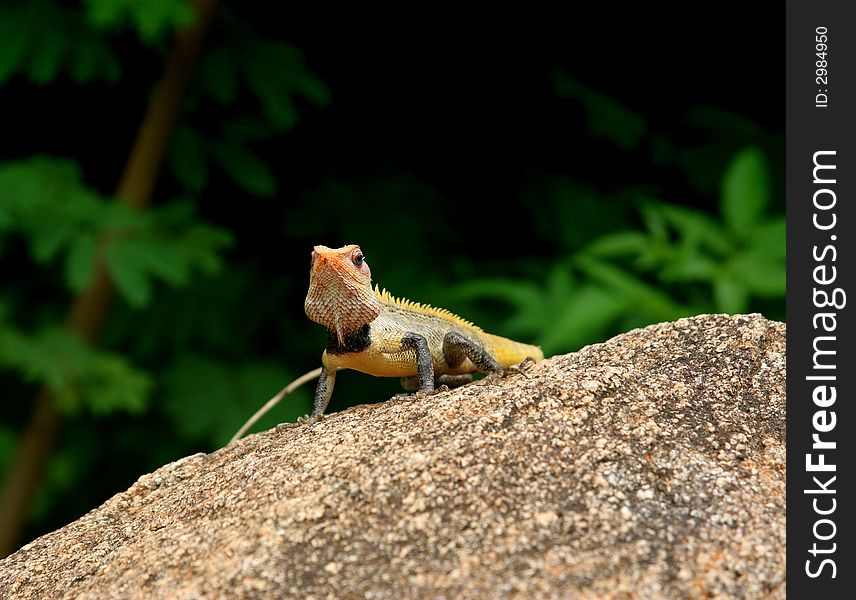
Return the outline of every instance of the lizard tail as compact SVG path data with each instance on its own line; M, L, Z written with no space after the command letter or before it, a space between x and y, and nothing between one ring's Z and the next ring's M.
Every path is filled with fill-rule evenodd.
M498 336L485 333L481 335L485 338L486 345L499 363L504 367L515 365L529 357L537 361L543 360L544 356L543 352L540 347L522 343Z
M227 445L231 444L242 437L250 427L251 427L272 408L287 395L305 383L320 376L322 369L323 368L319 367L301 376L290 383L272 398L247 420L244 424L233 436L230 440Z

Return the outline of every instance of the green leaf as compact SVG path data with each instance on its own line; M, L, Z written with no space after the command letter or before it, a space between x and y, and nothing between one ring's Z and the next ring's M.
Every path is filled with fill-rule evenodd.
M577 266L593 280L601 284L604 288L629 300L636 310L643 311L650 315L652 321L669 320L686 315L686 309L675 302L664 292L623 269L617 266L588 256L579 255L574 258Z
M67 235L68 231L59 227L53 222L47 222L36 235L31 238L31 251L36 262L42 263L46 263L53 259L66 244L70 242Z
M646 228L649 234L655 241L663 243L668 242L669 236L667 222L660 207L665 203L658 200L648 198L644 198L640 203L639 211Z
M550 269L543 288L525 281L515 281L507 279L479 279L470 281L454 288L455 296L483 298L511 304L513 312L501 326L502 333L522 339L534 339L547 354L570 351L602 338L609 328L637 299L616 291L590 284L581 286L574 279L567 265L560 261Z
M753 252L763 255L771 259L779 259L784 260L786 255L786 224L785 217L781 216L760 223L753 227L747 238L747 243Z
M293 97L299 95L316 104L326 104L329 100L329 93L325 85L305 67L301 52L295 47L285 43L262 39L247 44L243 61L245 75L248 84L260 103L264 114L277 129L281 131L292 128L297 122L298 116Z
M237 58L232 48L227 46L219 46L211 49L202 56L198 69L200 79L205 89L222 105L229 106L233 104L238 96L239 84L239 71Z
M10 19L10 15L6 14L5 11L0 11L0 40L4 40L0 46L0 83L5 83L20 67L23 61L27 47L27 39L26 32Z
M731 230L739 234L745 234L753 224L757 223L770 203L770 188L768 167L761 151L754 147L749 147L738 153L727 168L721 183L720 208L725 222Z
M83 408L95 414L107 414L118 411L139 412L145 405L152 383L145 374L133 368L124 358L108 352L92 349L68 331L60 328L47 328L34 335L29 335L0 323L0 367L14 369L27 379L50 388L60 409L67 414L75 414Z
M90 282L95 270L97 244L94 237L88 236L80 238L71 244L66 260L65 267L65 273L66 281L70 289L77 291L84 289Z
M595 286L588 285L575 289L573 294L568 296L563 303L555 308L544 323L536 341L548 355L576 350L583 345L599 339L610 324L626 310L626 302L615 295Z
M306 69L300 69L300 75L294 83L295 87L301 92L304 97L312 103L321 106L328 104L331 100L331 94L329 89L321 79Z
M669 255L659 272L661 279L666 282L678 282L697 281L710 282L718 267L718 263L697 251L695 248L684 246Z
M744 313L748 305L748 295L745 285L734 279L729 273L725 272L713 282L713 288L715 304L718 310L725 313L734 314Z
M97 72L99 61L103 59L97 46L88 43L76 42L69 50L71 57L70 74L73 80L79 84L84 83L94 78Z
M247 148L236 144L224 143L217 143L212 148L213 153L218 162L235 181L239 185L250 193L262 197L270 197L276 192L276 179L267 164L257 155Z
M600 237L580 251L581 253L602 258L637 257L649 249L651 242L644 233L632 231L624 231L604 235Z
M673 148L670 161L683 171L689 184L698 192L706 196L717 193L721 186L722 174L737 151L765 134L764 130L757 124L738 115L720 109L703 106L689 107L676 126L682 131L689 142L682 143L680 148Z
M700 244L716 252L725 254L731 250L733 244L722 224L700 210L693 209L673 204L661 203L656 208L662 216L664 221L673 227L679 236L680 242L694 246Z
M449 297L453 299L471 300L485 298L507 303L518 309L528 306L540 305L541 291L535 286L526 282L516 282L508 279L496 278L476 278L454 286L449 292Z
M204 139L195 129L187 125L181 125L176 130L172 140L168 158L171 167L177 179L190 192L199 193L204 189L208 181L208 171L205 153Z
M43 36L39 44L33 46L31 50L32 54L28 71L31 80L36 84L44 85L54 80L60 69L69 41L62 30L56 30L49 36Z
M727 265L727 269L732 279L741 284L749 294L772 298L784 298L786 290L786 268L784 260L779 260L763 255L750 252L743 252L734 256Z
M105 248L105 261L112 280L120 293L131 306L139 308L148 304L151 298L151 280L145 270L145 265L141 265L138 260L139 253L135 251L133 244L123 243L112 243Z

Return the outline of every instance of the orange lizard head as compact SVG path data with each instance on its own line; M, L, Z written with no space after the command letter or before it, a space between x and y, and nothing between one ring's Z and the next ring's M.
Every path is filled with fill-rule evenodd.
M364 325L374 320L380 314L380 302L371 287L371 273L359 246L351 244L335 250L321 245L315 246L312 254L309 289L304 304L306 314L312 320L327 327L331 331L335 332L340 344L344 344L346 336L357 331Z

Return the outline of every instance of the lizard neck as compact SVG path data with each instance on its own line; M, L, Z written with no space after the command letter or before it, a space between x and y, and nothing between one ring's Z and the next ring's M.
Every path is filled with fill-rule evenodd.
M332 355L361 352L371 345L370 324L364 324L360 329L345 336L344 342L340 342L336 333L328 328L327 352Z

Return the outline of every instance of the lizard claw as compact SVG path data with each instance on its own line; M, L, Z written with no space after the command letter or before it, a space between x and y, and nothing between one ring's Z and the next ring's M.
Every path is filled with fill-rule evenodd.
M536 362L535 359L531 356L526 356L517 366L521 368L524 368L524 366L528 368L529 365L533 365L537 363Z
M486 375L485 379L490 379L505 378L513 374L518 374L528 378L526 371L526 367L531 363L536 362L531 357L527 357L517 365L511 365L492 372Z
M512 365L504 368L502 372L502 376L505 377L513 373L519 374L524 376L524 377L528 378L526 371L529 365L535 363L534 359L530 356L528 356L516 365Z

